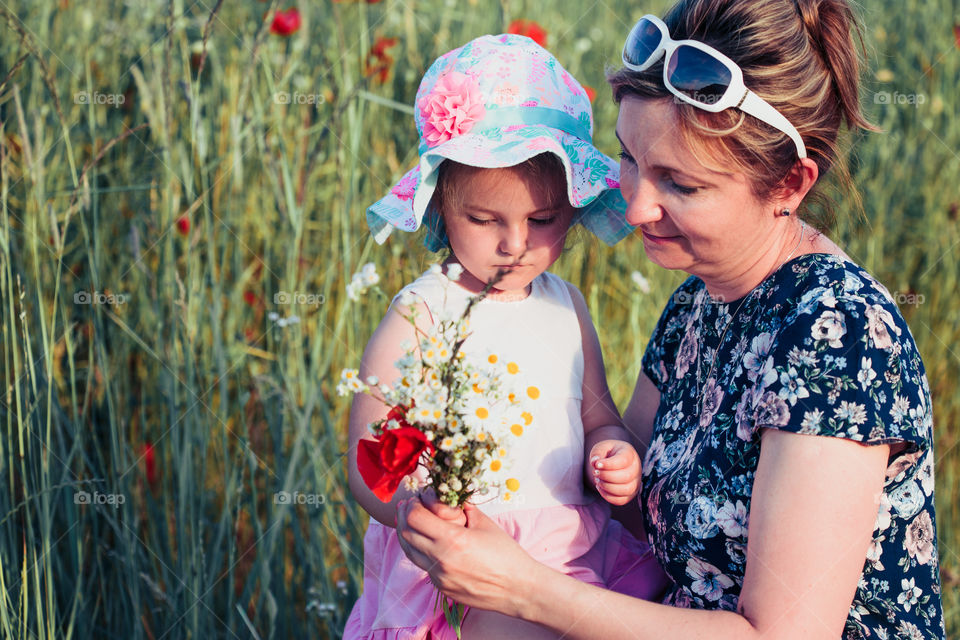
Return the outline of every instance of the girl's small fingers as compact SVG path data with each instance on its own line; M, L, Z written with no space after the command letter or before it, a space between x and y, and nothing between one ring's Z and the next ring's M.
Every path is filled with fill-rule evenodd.
M622 469L628 467L632 464L632 456L625 453L619 453L599 461L595 466L601 469L612 470Z
M633 498L635 494L635 490L631 490L631 486L622 485L606 484L601 482L597 484L597 491L605 500L613 504L621 505Z
M599 472L595 477L599 480L605 483L616 484L623 484L631 482L636 479L638 474L634 471L630 469L608 470L606 469Z

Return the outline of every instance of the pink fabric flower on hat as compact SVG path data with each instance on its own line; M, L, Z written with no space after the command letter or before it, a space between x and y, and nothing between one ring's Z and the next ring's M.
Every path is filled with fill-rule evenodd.
M404 176L398 184L391 189L391 193L401 200L411 200L415 197L416 188L418 184L418 176L411 173Z
M441 77L434 86L432 91L421 100L420 111L423 121L423 138L429 147L433 147L470 131L474 124L483 118L486 111L478 82L475 78L453 70Z

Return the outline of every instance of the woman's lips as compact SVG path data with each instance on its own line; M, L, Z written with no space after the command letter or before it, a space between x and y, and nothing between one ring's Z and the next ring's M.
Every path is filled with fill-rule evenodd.
M644 239L649 241L655 244L664 244L673 241L677 240L680 236L665 236L655 235L643 230L641 230L642 235Z

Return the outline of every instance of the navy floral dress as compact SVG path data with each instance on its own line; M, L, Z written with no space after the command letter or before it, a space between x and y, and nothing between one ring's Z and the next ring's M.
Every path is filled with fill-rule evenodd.
M752 488L761 448L760 428L775 428L796 433L844 438L865 443L906 445L889 463L874 532L842 638L924 639L944 637L935 528L931 403L924 368L909 330L887 290L856 264L825 254L809 254L788 262L745 297L728 303L713 302L700 278L690 277L677 289L662 315L643 358L643 370L661 392L652 439L644 461L641 497L649 539L673 584L664 601L675 606L735 610L744 576Z

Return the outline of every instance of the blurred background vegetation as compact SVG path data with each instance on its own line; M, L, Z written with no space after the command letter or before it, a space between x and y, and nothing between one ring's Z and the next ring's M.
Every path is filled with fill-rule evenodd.
M662 13L668 3L595 2L572 6L555 0L424 0L259 2L254 0L6 0L0 4L0 583L0 636L15 638L248 638L337 637L361 585L364 514L351 500L345 484L346 401L334 392L339 369L356 363L390 296L433 261L416 236L398 234L380 248L369 239L363 213L416 160L416 136L410 109L421 75L436 56L479 35L513 29L540 38L568 69L595 92L596 144L615 156L615 112L603 71L616 63L627 28L644 12ZM938 521L947 625L953 638L960 632L960 438L958 265L960 17L956 0L866 1L860 8L870 53L863 102L883 133L856 136L849 159L865 214L840 194L835 239L895 294L924 356L933 393L936 427ZM555 270L584 290L600 331L614 397L625 407L649 332L680 275L648 264L639 241L629 239L612 250L580 235ZM344 294L352 273L368 260L378 265L381 290L353 303Z

